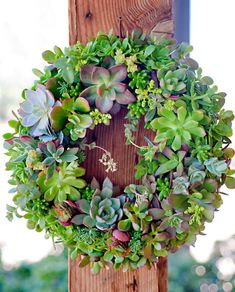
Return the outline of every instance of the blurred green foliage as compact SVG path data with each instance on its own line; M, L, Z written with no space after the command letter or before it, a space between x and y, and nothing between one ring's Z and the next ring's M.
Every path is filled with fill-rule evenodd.
M187 249L182 249L177 253L169 255L169 292L224 292L235 292L235 235L229 239L225 241L218 241L215 245L213 253L209 261L202 264L193 259ZM67 283L68 279L67 274L67 251L64 251L60 256L49 256L36 263L24 263L19 267L8 270L3 268L2 262L0 259L0 292L68 292ZM226 268L226 273L223 273L223 268Z
M67 286L68 277L67 272L67 251L58 256L50 255L39 262L35 263L24 263L19 266L8 271L3 268L2 260L0 263L0 292L60 292L64 292L68 291Z

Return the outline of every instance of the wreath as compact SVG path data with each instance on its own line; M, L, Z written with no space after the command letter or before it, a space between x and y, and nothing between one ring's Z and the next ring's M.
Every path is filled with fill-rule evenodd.
M225 93L219 92L210 77L202 75L202 71L195 60L188 57L193 48L185 43L177 44L171 39L148 37L140 31L135 31L122 39L110 33L108 35L101 33L85 45L78 43L63 50L56 46L53 51L47 50L41 55L49 64L43 70L33 69L37 79L31 88L23 90L22 95L23 101L14 120L9 121L9 125L14 129L14 133L5 133L5 146L9 160L6 165L7 170L13 171L9 182L13 187L10 192L14 193L12 206L7 206L7 216L10 221L15 216L27 219L28 228L38 231L46 230L46 236L63 243L70 248L72 260L81 255L80 268L88 264L95 274L102 268L111 266L115 269L133 270L145 265L150 268L155 266L159 256L166 256L169 251L174 252L185 244L189 245L194 244L197 234L202 234L206 222L213 221L214 213L222 203L220 187L224 184L229 188L235 188L234 172L229 166L235 151L230 147L232 132L231 123L234 118L232 111L223 109ZM109 151L86 139L86 132L100 124L108 126L114 115L118 115L121 108L126 108L125 132L126 142L136 148L139 160L135 168L136 172L135 177L142 180L142 185L130 184L120 191L107 176L102 183L93 178L91 182L86 179L83 163L91 149L101 148L104 152L100 160L108 173L118 171L118 166ZM153 141L144 136L143 145L136 145L135 134L140 119L144 119L144 127L156 135Z

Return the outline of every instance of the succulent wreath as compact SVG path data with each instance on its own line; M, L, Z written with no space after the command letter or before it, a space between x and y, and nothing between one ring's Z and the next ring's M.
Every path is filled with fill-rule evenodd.
M148 37L140 31L135 31L121 39L111 33L107 35L102 33L85 45L78 43L63 50L55 46L53 51L47 50L41 55L49 63L42 72L36 68L32 70L38 78L30 89L25 89L22 94L23 101L14 120L9 121L9 125L14 129L14 133L5 133L5 144L9 158L5 168L12 171L9 183L14 186L10 191L13 195L13 206L7 205L7 216L10 221L15 216L27 219L28 228L38 231L46 230L46 236L63 243L70 248L72 259L81 254L80 268L89 264L93 272L98 273L102 267L118 269L121 265L124 271L136 269L145 265L150 268L155 266L159 256L166 256L169 251L174 252L185 244L191 245L195 242L197 234L202 234L206 222L213 221L214 213L222 203L220 187L224 184L229 188L235 188L234 171L229 166L235 151L230 147L232 132L231 123L234 118L232 111L223 109L226 94L218 91L211 78L203 75L196 61L188 57L193 48L185 43L177 44L171 39ZM109 125L113 115L118 115L122 106L127 109L125 128L126 143L136 147L140 160L135 167L137 179L142 179L142 185L129 184L122 192L115 188L108 177L101 183L94 178L90 181L86 180L85 170L82 164L85 160L85 149L101 148L93 142L89 144L86 139L86 129L93 129L99 124ZM157 134L152 142L145 137L146 145L136 145L135 134L140 118L144 119L145 128ZM118 171L118 166L107 149L103 149L104 153L100 160L108 172Z

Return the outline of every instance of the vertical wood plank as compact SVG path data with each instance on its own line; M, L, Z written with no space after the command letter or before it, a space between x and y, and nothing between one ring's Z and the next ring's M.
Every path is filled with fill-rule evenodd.
M69 0L69 30L70 44L74 44L78 39L85 44L91 36L95 36L99 30L106 33L112 28L115 34L118 34L118 17L122 16L122 24L123 32L127 31L131 31L135 28L140 27L147 33L153 32L159 34L173 34L172 0ZM78 261L73 261L69 258L69 291L72 292L145 292L167 292L167 258L160 258L156 269L149 270L143 268L136 271L123 273L122 271L104 270L97 276L92 275L88 267L80 269L78 266ZM88 133L88 139L96 139L96 144L110 151L113 158L118 164L118 171L107 175L113 182L123 188L130 183L139 183L134 178L134 166L137 162L138 158L134 147L125 145L124 128L124 118L127 112L123 110L112 118L110 126L99 126L93 131ZM88 179L94 176L101 181L107 176L104 168L98 161L102 154L101 150L91 150L88 156L85 164ZM137 133L137 142L140 146L144 144L143 135L153 138L154 134L143 129L143 122L140 121L139 127Z
M83 43L87 42L89 38L96 35L98 31L108 33L110 29L113 29L114 33L118 35L118 17L122 17L123 32L130 31L138 27L143 29L146 33L150 33L158 23L162 33L173 33L173 31L169 31L169 22L173 22L172 11L172 0L69 0L69 34L70 44L74 44L79 40Z

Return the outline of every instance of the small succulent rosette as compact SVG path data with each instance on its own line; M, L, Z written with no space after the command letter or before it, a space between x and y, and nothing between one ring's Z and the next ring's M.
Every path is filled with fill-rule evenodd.
M121 39L111 34L100 33L86 45L78 43L63 50L55 46L53 51L45 51L42 56L48 63L44 70L32 69L37 77L32 87L23 91L19 111L9 123L14 132L4 134L6 153L9 159L5 168L11 171L11 178L8 182L12 185L13 203L7 206L7 216L10 221L15 216L26 219L28 227L37 231L45 230L46 235L70 248L72 259L81 254L80 268L88 264L94 273L111 266L115 269L133 270L143 266L154 267L159 257L178 250L181 246L194 244L198 234L202 234L206 222L212 222L215 213L222 204L224 192L220 187L235 188L234 170L230 166L235 151L230 147L232 132L232 122L234 118L232 111L224 109L225 93L219 91L210 77L202 75L202 71L196 62L189 57L192 47L184 43L176 45L173 40L149 37L137 30ZM133 181L139 180L139 184L131 184L122 189L111 182L112 172L119 171L118 164L113 158L108 149L104 149L93 141L87 141L87 130L91 131L101 124L107 128L114 115L119 115L124 109L127 115L123 122L126 141L118 141L135 147L138 157ZM107 171L107 177L98 182L95 178L88 181L83 163L90 151L103 151L99 161ZM136 134L140 120L144 122L145 131L156 134L154 140L144 136L140 146L136 141Z

